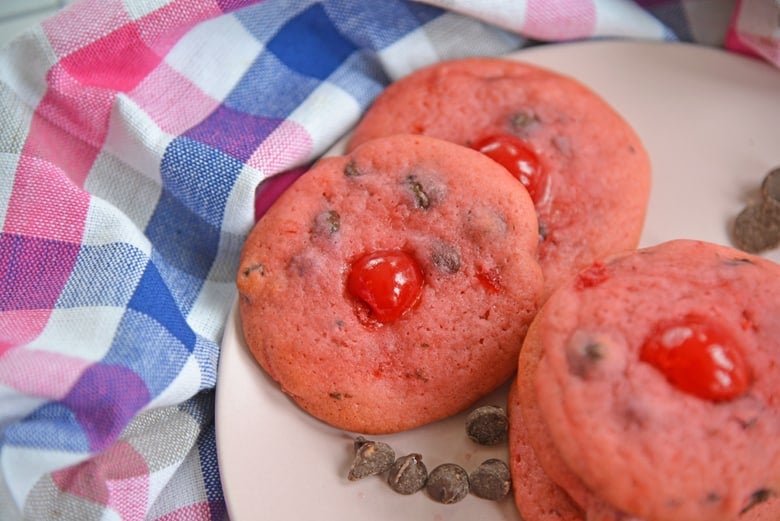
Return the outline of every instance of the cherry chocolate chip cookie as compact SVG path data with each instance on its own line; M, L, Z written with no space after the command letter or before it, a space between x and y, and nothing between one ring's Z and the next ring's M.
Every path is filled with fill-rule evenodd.
M510 403L510 445L516 474L521 467L518 462L531 447L533 463L561 490L583 511L586 519L640 519L646 521L719 521L777 519L780 514L780 326L780 265L727 247L699 241L675 240L592 264L559 288L545 303L530 328L520 354L515 394ZM520 510L525 514L522 494L516 496Z
M414 72L389 86L366 112L354 131L349 148L377 137L405 133L428 135L477 149L501 164L529 191L538 214L540 242L539 255L548 294L568 276L603 256L634 249L639 242L649 197L651 168L649 157L639 137L626 120L596 93L572 78L524 62L497 58L469 58L442 62Z
M324 158L294 183L261 218L246 241L237 275L240 317L246 342L257 361L293 400L317 418L345 430L367 433L387 433L408 429L458 413L508 380L516 370L518 353L529 324L542 300L543 278L537 259L538 225L530 195L503 168L474 150L427 136L394 136L368 142L344 156Z

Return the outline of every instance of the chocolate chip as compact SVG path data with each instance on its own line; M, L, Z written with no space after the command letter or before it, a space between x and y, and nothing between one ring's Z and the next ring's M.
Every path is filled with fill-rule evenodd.
M265 268L261 263L257 263L249 266L245 267L242 273L244 277L248 277L252 274L255 273L260 275L264 275Z
M761 193L764 201L774 203L780 205L780 167L777 167L768 173L763 180L761 187Z
M469 413L466 419L466 428L467 436L474 441L482 445L494 445L503 441L506 437L508 426L508 421L507 416L503 408L495 406L486 405L477 408Z
M775 212L763 202L752 204L743 209L735 219L733 233L736 246L749 253L759 253L780 245L780 221Z
M450 504L458 502L467 496L469 492L469 479L466 470L454 463L446 463L438 466L431 471L427 479L426 490L429 496L436 501L445 504Z
M410 175L406 179L406 183L414 198L415 207L423 209L428 209L431 204L431 199L425 191L422 185L415 177Z
M504 461L493 458L485 461L481 464L470 474L469 479L471 493L480 498L497 501L507 496L511 488L511 474L508 466Z
M749 253L759 253L780 246L780 166L769 172L764 178L761 185L761 200L747 205L736 217L733 227L733 241L737 247Z
M566 358L568 367L571 374L582 378L587 376L591 369L600 361L605 358L607 351L607 346L601 343L593 341L582 344L575 348L566 350Z
M743 514L755 506L768 500L772 497L773 494L771 490L767 489L759 489L754 491L748 499L746 506L740 511L740 515Z
M348 474L348 480L353 481L383 473L390 469L395 460L395 452L388 444L377 441L367 440L361 436L354 441L355 455Z
M544 242L547 238L549 233L547 227L542 222L538 222L538 226L539 242Z
M525 111L521 111L514 113L510 116L509 123L512 132L517 135L523 137L527 136L539 126L540 122L539 118L534 113L529 110Z
M313 230L316 235L332 235L340 230L340 214L334 210L327 210L319 213L315 218L314 226Z
M393 490L400 494L408 495L416 492L425 486L427 479L427 469L420 454L413 453L398 458L390 467L388 477L388 483Z
M447 273L453 274L458 272L461 265L461 261L459 253L452 245L443 243L435 246L432 253L432 262L437 268Z
M344 169L344 172L347 177L358 177L364 174L357 168L355 159L349 160Z

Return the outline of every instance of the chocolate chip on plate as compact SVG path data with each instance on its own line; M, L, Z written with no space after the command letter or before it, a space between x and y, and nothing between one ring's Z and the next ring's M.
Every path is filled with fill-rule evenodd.
M458 502L467 496L469 492L469 479L468 474L465 469L458 465L453 463L444 463L434 468L428 476L426 490L429 496L436 501L443 504L450 504Z
M735 245L744 251L750 253L759 253L780 245L780 218L776 215L776 211L771 210L765 202L751 204L744 208L735 219L733 232Z
M355 481L370 476L381 474L389 470L395 460L395 452L388 444L379 441L367 440L360 435L354 442L355 451L355 455L349 470L348 477L349 481Z
M427 469L420 454L413 453L397 458L389 470L388 479L388 483L393 490L401 494L407 495L412 494L424 487L427 480Z
M507 496L511 488L511 474L508 466L503 460L493 458L485 461L481 464L470 474L469 479L471 493L476 496L485 499L497 501Z
M506 437L508 426L508 421L506 413L503 408L496 406L486 405L477 408L470 412L466 419L466 431L469 438L482 445L494 445L503 441Z

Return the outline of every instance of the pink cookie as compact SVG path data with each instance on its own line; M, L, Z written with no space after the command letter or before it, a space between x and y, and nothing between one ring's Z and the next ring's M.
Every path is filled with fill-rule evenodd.
M584 513L581 507L574 502L570 496L545 473L528 438L527 424L523 417L516 380L510 387L507 404L509 423L508 441L510 449L510 469L512 476L514 499L518 510L525 521L584 521Z
M501 136L521 141L519 156L513 156L512 164L520 166L517 175L524 178L534 200L540 226L539 256L548 293L575 271L606 255L633 249L638 245L650 191L650 160L639 138L627 122L599 96L573 79L529 64L499 58L471 58L439 63L411 74L391 85L381 94L356 127L349 146L354 147L376 137L402 133L425 134L468 146L480 147L486 137ZM504 148L493 143L493 153L507 157ZM539 166L525 173L526 166L534 164Z
M697 241L676 240L590 266L556 291L541 309L528 334L519 358L518 398L529 441L542 469L594 519L612 519L630 515L646 521L776 519L780 506L775 498L780 488L780 326L777 316L780 308L780 266L730 248Z
M260 220L247 239L237 276L241 317L245 339L258 362L302 408L333 426L364 433L386 433L408 429L460 412L505 382L515 372L520 345L541 301L543 278L536 258L537 221L530 197L503 168L474 150L426 136L397 136L368 142L346 156L324 159L296 181ZM398 306L388 304L387 285L397 285ZM383 259L400 259L399 264L375 261L374 253ZM392 272L404 262L415 269Z

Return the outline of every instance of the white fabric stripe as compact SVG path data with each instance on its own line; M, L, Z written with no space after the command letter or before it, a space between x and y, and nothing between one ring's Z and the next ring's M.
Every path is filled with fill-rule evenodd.
M225 320L231 307L236 294L235 271L229 282L217 282L207 279L202 288L187 317L188 322L196 333L208 339L219 342L223 333ZM218 259L232 258L233 256L218 255ZM225 268L216 265L212 269L212 271ZM224 280L223 276L219 278Z
M254 196L256 188L261 179L261 174L255 167L245 165L242 169L232 188L231 192L227 200L222 222L222 231L227 234L240 235L246 234L254 224Z
M47 398L40 398L20 393L14 389L6 386L0 383L0 410L4 411L0 419L0 432L13 423L27 416L40 406L49 401Z
M153 12L174 2L171 0L123 0L123 4L124 8L131 20L137 20Z
M381 51L378 54L384 69L392 80L397 80L420 68L438 61L439 57L434 47L429 40L424 28L420 27Z
M527 11L527 2L522 0L418 0L423 2L480 19L502 28L517 31L524 25Z
M118 95L113 106L103 150L111 153L138 172L158 184L161 182L160 171L160 162L165 150L174 137L162 130L148 114L131 99L125 95Z
M106 506L101 513L100 521L124 521L121 515L110 507Z
M8 205L11 195L12 188L14 183L12 182L0 183L0 229L2 229L6 217ZM19 156L15 154L0 153L0 172L4 172L10 178L16 170L18 163Z
M93 165L85 182L85 190L92 194L83 239L84 245L101 245L118 240L131 244L148 255L151 251L151 244L143 232L154 212L162 190L160 182L154 182L111 155L101 152Z
M180 466L181 461L176 461L175 463L166 467L150 473L149 478L149 500L151 506L157 503L157 499L176 473Z
M20 98L29 107L36 107L44 95L47 89L47 72L58 59L55 54L44 34L41 26L36 26L24 35L15 40L0 52L0 77Z
M126 309L115 307L91 307L89 313L85 313L85 308L54 309L42 333L29 344L26 349L56 353L93 362L101 360L110 349L115 333ZM84 339L91 339L87 343Z
M495 27L456 13L446 13L425 25L425 32L440 58L444 59L457 58L467 56L491 56L503 54L518 48L524 39L517 34L504 31L497 31Z
M197 25L182 38L166 56L165 61L174 69L182 74L205 93L218 101L223 101L264 48L259 41L243 27L234 15L225 15L209 20ZM218 71L218 73L204 74L204 71Z
M19 510L23 510L23 503L37 481L44 475L50 472L71 466L86 459L87 454L32 448L18 447L6 444L0 456L0 467L5 477L13 475L13 480L7 481L8 488Z
M312 141L312 153L315 158L323 153L351 127L360 115L360 108L356 100L349 94L338 87L327 82L323 82L289 115L288 120L297 123L309 131Z
M158 495L147 517L149 519L156 519L164 513L171 512L185 505L195 505L203 502L207 495L198 453L196 448L192 448L167 484Z
M144 407L144 410L149 410L157 407L161 407L179 404L187 400L196 394L200 388L201 380L201 374L199 364L194 356L189 356L187 360L173 380L169 385Z
M666 33L664 25L657 19L632 1L628 0L594 0L596 12L596 19L593 36L622 36L638 38L663 39Z
M0 132L0 161L5 161L4 156L8 155L14 162L23 149L24 145L29 133L34 114L30 106L26 105L8 85L0 83L0 106L2 110L0 118L3 122L3 132ZM3 167L0 172L12 172L16 169L14 165L14 169L7 169Z

